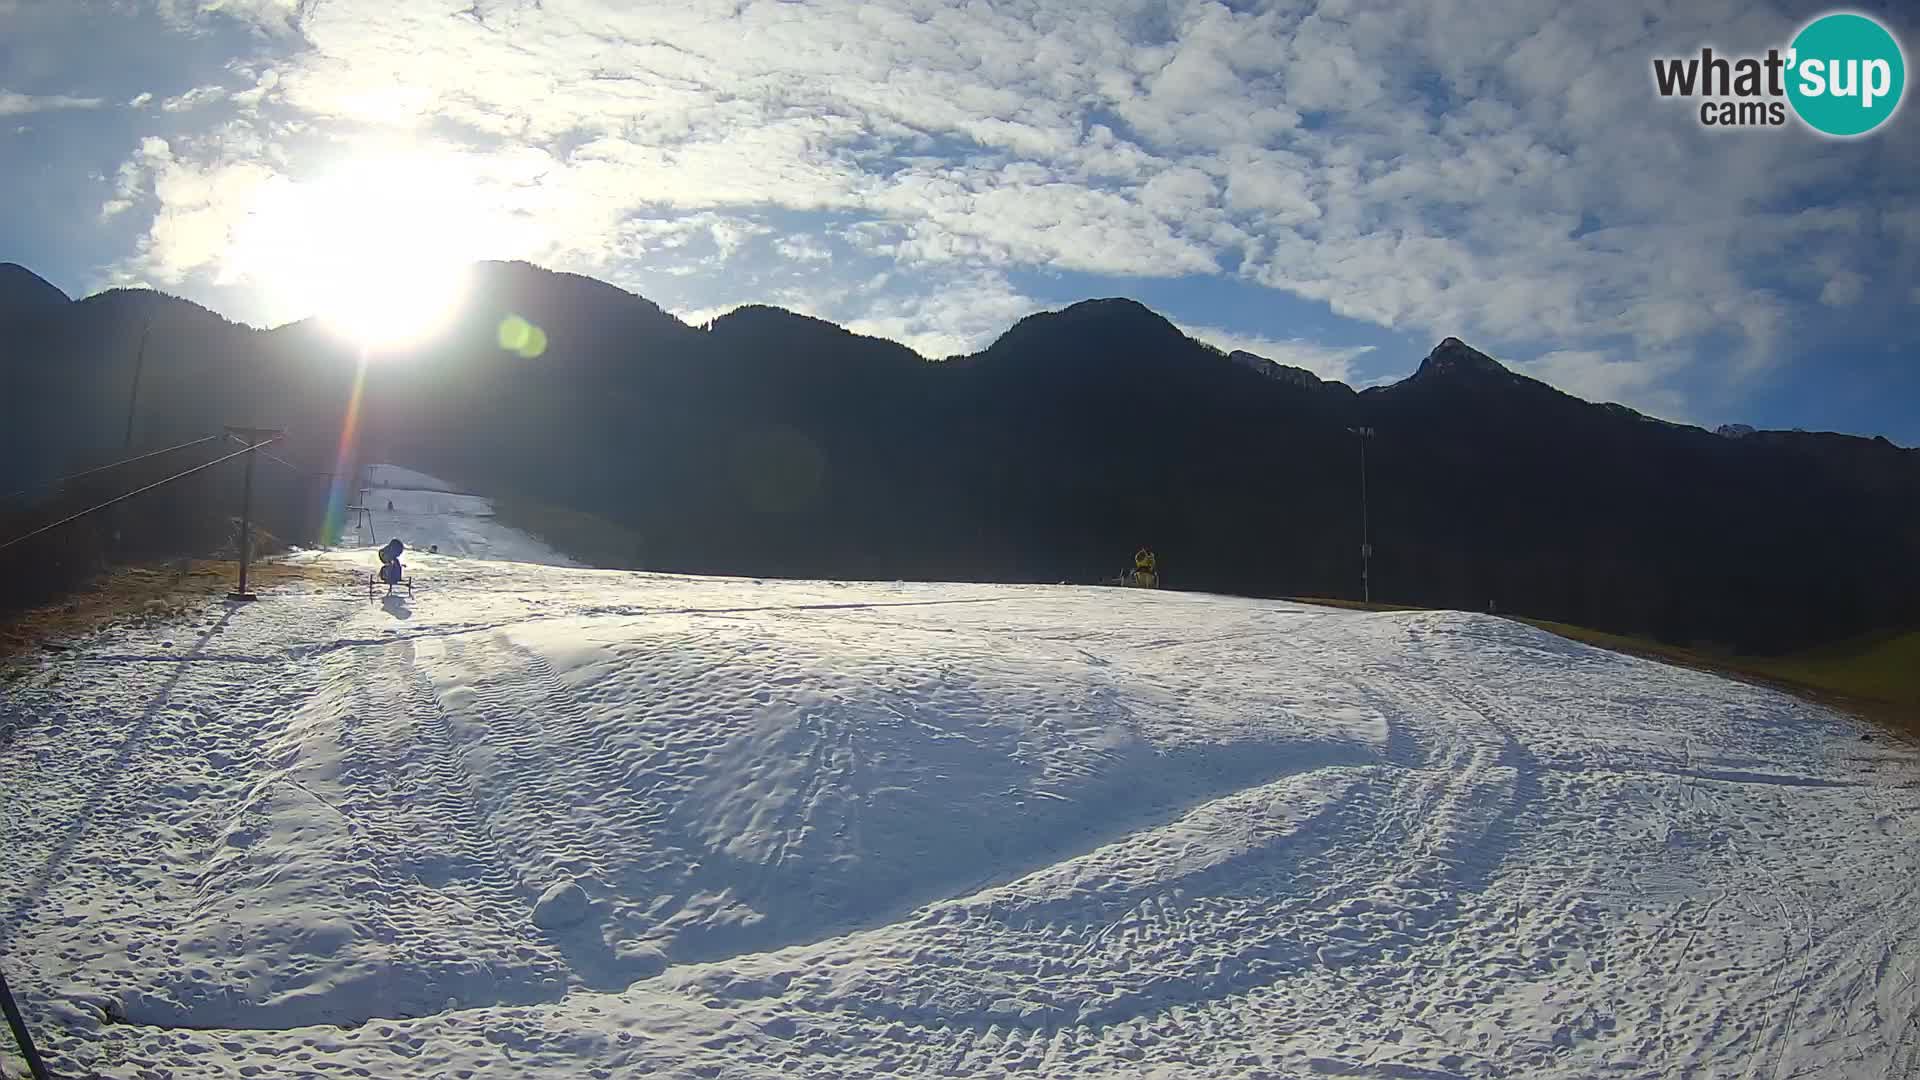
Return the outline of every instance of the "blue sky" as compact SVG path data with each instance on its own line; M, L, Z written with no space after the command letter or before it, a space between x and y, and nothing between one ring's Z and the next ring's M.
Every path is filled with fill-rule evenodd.
M1135 296L1200 337L1362 384L1403 377L1442 336L1457 335L1524 372L1578 394L1686 422L1839 430L1920 441L1920 122L1909 107L1869 137L1830 141L1802 127L1707 131L1691 105L1653 95L1651 58L1781 47L1824 6L1701 0L1568 5L1537 0L1223 2L982 0L691 0L670 4L567 0L0 0L0 260L21 262L76 296L117 284L151 284L259 326L295 320L342 303L371 265L385 294L474 258L519 258L608 279L696 320L747 302L778 303L941 355L981 347L1023 314L1093 296ZM1920 39L1914 15L1890 5L1860 4L1907 44Z

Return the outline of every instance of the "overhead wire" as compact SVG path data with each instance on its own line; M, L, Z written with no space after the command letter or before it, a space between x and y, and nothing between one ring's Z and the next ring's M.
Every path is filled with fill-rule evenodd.
M42 489L56 486L94 474L219 439L221 435L211 435L184 443L92 468L65 476L41 482L7 494L3 498L12 499Z
M68 524L135 496L173 482L261 448L278 440L279 435L260 442L114 498L0 544L0 550L4 550L32 538Z
M300 476L320 476L331 477L337 474L330 471L313 470L305 469L265 451L261 451L261 456L269 460L288 468ZM229 433L228 437L237 442L245 442L239 436Z

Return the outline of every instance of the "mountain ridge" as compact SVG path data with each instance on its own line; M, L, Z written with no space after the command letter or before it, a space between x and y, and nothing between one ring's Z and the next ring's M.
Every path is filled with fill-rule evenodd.
M0 262L0 323L18 318L34 316L69 305L73 301L65 292L22 265L10 262Z
M343 438L361 459L399 462L471 487L596 516L645 539L636 565L679 572L828 578L1052 581L1108 578L1141 541L1155 545L1177 587L1261 596L1359 594L1360 449L1350 429L1374 428L1366 449L1373 597L1426 606L1499 609L1673 641L1783 650L1899 622L1920 600L1920 453L1867 437L1782 431L1730 437L1566 395L1449 336L1401 381L1359 390L1244 352L1228 353L1192 338L1138 301L1104 297L1026 316L980 351L942 360L787 309L751 304L696 328L618 286L518 263L479 267L474 292L444 334L361 369L354 348L309 320L261 332L182 300L157 306L141 292L92 297L0 334L0 461L49 477L81 451L121 446L141 335L151 326L134 418L136 445L164 446L230 424L286 428L285 457L309 476L268 469L258 480L292 517L289 534L316 533ZM503 349L497 327L510 314L541 325L548 348L532 357Z
M1744 424L1722 424L1716 429L1654 417L1618 402L1583 399L1510 367L1452 335L1446 336L1401 379L1362 389L1247 350L1223 351L1181 330L1170 319L1134 298L1101 296L1029 313L980 349L946 358L927 357L901 342L856 332L827 319L767 303L747 302L707 321L708 330L744 318L790 317L794 325L817 324L849 339L885 343L930 363L975 359L991 352L1010 336L1047 326L1049 332L1103 323L1102 332L1112 337L1145 327L1161 338L1175 337L1199 344L1267 377L1309 388L1345 388L1359 395L1389 389L1416 379L1465 374L1471 377L1505 377L1531 383L1595 407L1611 406L1655 422L1736 438L1759 432L1830 435L1901 447L1882 435L1822 430L1753 428ZM466 310L499 294L490 290L525 290L531 282L588 289L599 302L630 304L656 324L688 331L700 331L646 296L589 275L552 270L524 260L481 260L469 267L470 283L482 287L462 300ZM314 316L263 328L239 322L199 302L152 288L117 287L73 299L21 264L0 261L0 325L13 316L12 294L23 291L55 296L69 304L101 305L128 302L161 306L185 305L224 323L265 334L283 334L314 328Z

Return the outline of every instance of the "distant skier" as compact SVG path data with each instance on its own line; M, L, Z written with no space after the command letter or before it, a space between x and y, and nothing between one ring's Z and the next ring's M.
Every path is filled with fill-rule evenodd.
M382 563L378 579L388 585L388 595L392 594L393 586L403 581L403 570L400 560L400 556L404 550L404 546L398 538L393 538L377 552Z
M390 512L394 510L394 505L393 500L389 499L386 505L386 509Z

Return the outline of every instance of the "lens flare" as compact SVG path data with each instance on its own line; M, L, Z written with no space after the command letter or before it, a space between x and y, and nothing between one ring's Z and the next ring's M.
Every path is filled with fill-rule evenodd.
M548 343L547 335L541 328L516 314L512 314L502 320L497 331L497 343L503 351L514 353L525 359L537 359L545 353Z
M356 456L362 397L366 371L366 359L364 354L356 370L348 401L322 526L321 544L325 546L337 545L343 532L348 498L354 489L352 468Z

